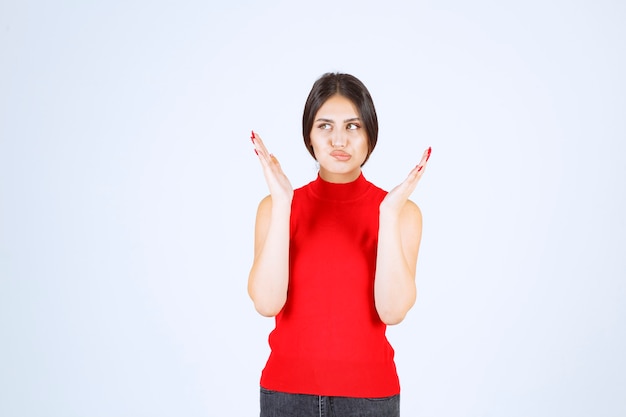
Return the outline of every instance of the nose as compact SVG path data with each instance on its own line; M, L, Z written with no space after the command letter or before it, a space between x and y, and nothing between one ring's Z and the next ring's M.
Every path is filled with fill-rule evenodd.
M334 148L342 148L346 146L347 140L345 132L341 130L337 131L335 131L333 135L331 137L331 146Z

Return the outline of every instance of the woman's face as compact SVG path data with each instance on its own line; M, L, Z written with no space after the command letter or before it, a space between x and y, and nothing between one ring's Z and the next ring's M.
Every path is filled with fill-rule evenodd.
M315 116L313 126L310 134L311 142L316 159L320 166L320 177L328 182L341 183L351 182L357 179L361 172L361 166L367 157L368 149L368 138L358 111L352 102L344 96L334 94L320 108Z

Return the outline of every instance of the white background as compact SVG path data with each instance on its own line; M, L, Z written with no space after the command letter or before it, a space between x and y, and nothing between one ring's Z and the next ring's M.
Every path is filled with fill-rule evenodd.
M256 206L267 190L249 140L251 128L260 133L297 187L315 178L316 166L302 145L301 114L311 84L325 71L352 72L368 86L379 112L380 142L363 173L386 190L401 182L429 144L433 149L427 172L412 198L423 208L424 232L418 267L418 302L403 323L387 331L395 349L402 387L403 416L626 416L626 202L626 24L626 4L619 1L544 1L296 2L284 1L164 2L144 1L1 1L0 8L0 416L258 416L258 378L268 354L267 336L274 322L256 314L246 292Z

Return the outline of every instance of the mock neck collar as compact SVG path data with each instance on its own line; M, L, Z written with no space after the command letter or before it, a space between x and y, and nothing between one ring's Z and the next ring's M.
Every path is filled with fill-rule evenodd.
M338 201L339 200L345 201L358 199L364 195L371 185L365 178L362 172L356 180L346 183L333 183L323 180L318 173L317 178L311 184L311 189L314 194L321 199Z

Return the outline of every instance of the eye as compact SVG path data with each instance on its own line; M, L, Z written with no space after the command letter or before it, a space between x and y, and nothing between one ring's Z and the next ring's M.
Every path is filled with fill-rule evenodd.
M322 124L318 125L318 128L323 130L327 130L331 128L331 125L328 123L320 123Z
M347 129L350 130L356 130L360 128L360 125L359 125L355 123L348 123L347 125Z

